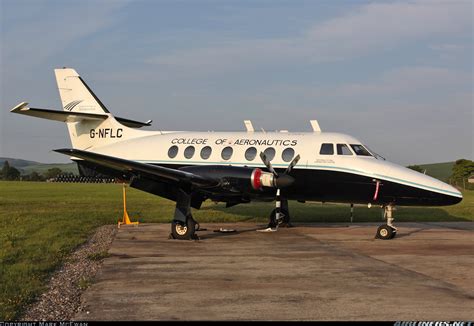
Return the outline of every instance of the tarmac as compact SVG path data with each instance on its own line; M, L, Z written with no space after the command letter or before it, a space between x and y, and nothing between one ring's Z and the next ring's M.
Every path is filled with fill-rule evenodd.
M276 233L261 233L255 231L263 226L250 223L201 224L206 230L197 232L201 240L195 241L168 240L170 224L144 224L121 227L100 270L91 285L82 295L80 311L75 315L75 320L383 320L474 320L474 222L452 222L448 223L397 223L398 235L392 240L374 239L377 224L297 224L292 228L280 228ZM220 227L237 231L233 233L213 232Z

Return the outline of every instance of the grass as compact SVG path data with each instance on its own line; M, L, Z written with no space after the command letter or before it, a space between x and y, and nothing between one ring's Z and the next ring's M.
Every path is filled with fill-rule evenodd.
M0 182L0 320L10 320L20 317L23 308L45 289L49 275L65 260L72 250L85 241L94 231L96 227L106 224L115 224L122 217L122 189L120 185L110 184L79 184L16 182ZM270 212L273 208L274 203L256 203L240 205L226 209L223 204L217 204L206 202L201 210L194 210L194 217L200 222L221 222L248 221L258 223L265 223ZM396 221L474 221L474 191L466 191L464 200L458 205L439 208L400 208L396 213ZM174 202L133 189L128 189L128 198L127 207L132 220L138 219L142 222L170 222L174 209ZM349 205L310 203L305 204L290 202L292 220L296 222L349 222ZM369 209L365 206L356 206L354 222L381 222L381 211L376 208ZM101 259L106 257L106 253L98 253L89 259ZM89 283L84 279L84 288Z
M84 290L88 288L92 283L92 280L88 278L84 277L83 277L79 280L78 285L78 286L80 290Z

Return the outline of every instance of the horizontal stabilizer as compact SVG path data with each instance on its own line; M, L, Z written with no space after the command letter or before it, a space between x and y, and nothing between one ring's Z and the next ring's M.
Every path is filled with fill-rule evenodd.
M108 118L108 115L104 114L97 114L78 112L59 111L55 110L45 109L32 108L28 107L28 103L25 102L21 103L11 110L11 112L45 119L58 121L65 122L75 122L80 121L85 119L90 120L104 120Z
M114 116L115 119L120 123L128 127L133 128L140 128L146 126L151 126L152 120L149 120L145 122L142 122L128 119Z
M22 102L12 109L11 112L26 115L45 119L58 121L65 122L78 122L84 120L104 120L110 116L106 114L101 114L78 112L61 111L48 109L32 108L28 107L28 103ZM119 117L114 117L118 122L128 127L135 128L140 128L144 126L151 126L151 120L144 122L137 121Z

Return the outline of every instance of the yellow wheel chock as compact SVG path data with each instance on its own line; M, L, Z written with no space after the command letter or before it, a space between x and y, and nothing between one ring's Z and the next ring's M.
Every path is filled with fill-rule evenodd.
M119 229L121 225L137 225L139 224L138 220L137 222L131 222L130 218L127 212L126 205L126 185L127 184L123 183L123 216L122 221L118 221L118 227Z

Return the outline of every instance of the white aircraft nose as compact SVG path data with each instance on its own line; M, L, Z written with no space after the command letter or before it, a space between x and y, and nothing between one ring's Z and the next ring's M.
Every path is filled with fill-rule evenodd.
M390 181L416 188L425 190L430 192L436 200L432 203L438 205L450 205L455 204L461 201L463 197L461 192L450 185L432 177L407 168L387 161L380 162L383 166L381 176L383 176Z

